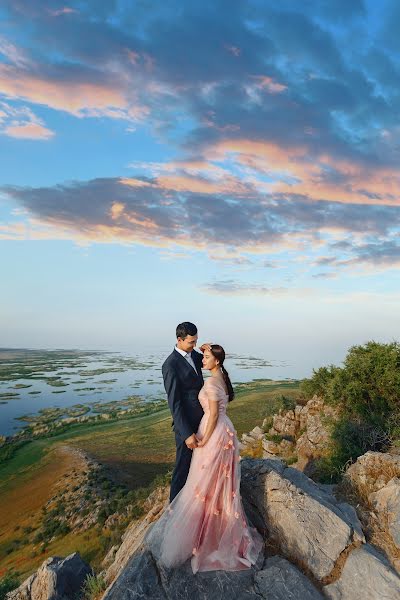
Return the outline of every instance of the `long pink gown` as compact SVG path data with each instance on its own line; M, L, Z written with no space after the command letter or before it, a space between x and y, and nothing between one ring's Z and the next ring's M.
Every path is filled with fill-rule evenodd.
M214 377L208 377L198 396L204 412L197 434L201 437L205 434L209 412L210 402L218 402L219 417L215 428L206 445L193 451L189 474L185 485L153 526L147 537L147 543L160 563L169 568L183 564L190 557L193 572L217 570L236 571L250 568L255 563L263 545L262 537L254 527L249 527L240 496L240 467L239 444L234 427L226 412L228 398L222 382Z

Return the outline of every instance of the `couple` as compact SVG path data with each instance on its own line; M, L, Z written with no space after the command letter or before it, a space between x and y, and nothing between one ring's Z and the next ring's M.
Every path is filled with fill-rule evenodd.
M233 399L234 393L228 374L223 365L225 357L224 348L215 344L203 344L200 349L204 356L194 350L198 339L196 326L188 321L176 326L177 343L173 351L163 364L162 371L170 409L172 413L176 444L176 463L172 478L169 505L147 536L148 545L158 560L167 567L174 567L182 564L191 557L192 572L219 570L236 571L250 568L255 562L263 546L262 536L247 523L240 496L240 467L239 444L234 427L226 412L227 403ZM210 375L204 383L201 367L210 371Z

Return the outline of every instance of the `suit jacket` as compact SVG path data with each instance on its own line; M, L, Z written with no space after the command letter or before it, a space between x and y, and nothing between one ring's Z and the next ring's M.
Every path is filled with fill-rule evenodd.
M168 403L173 419L173 426L176 434L182 441L186 439L196 432L204 412L198 399L199 392L202 387L204 382L201 369L202 363L202 355L196 351L192 351L192 358L197 370L197 374L187 360L178 352L174 349L162 365L162 370L164 385L168 398Z

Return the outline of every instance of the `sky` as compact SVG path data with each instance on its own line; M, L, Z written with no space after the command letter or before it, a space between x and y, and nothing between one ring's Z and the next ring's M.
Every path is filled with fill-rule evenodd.
M2 0L0 14L0 347L12 347L134 350L173 345L176 324L187 319L198 324L200 340L222 343L227 351L253 353L274 360L288 360L294 376L308 376L315 367L342 362L350 346L372 340L390 342L399 339L400 186L400 4L394 0L308 0L162 1L107 0L97 1Z

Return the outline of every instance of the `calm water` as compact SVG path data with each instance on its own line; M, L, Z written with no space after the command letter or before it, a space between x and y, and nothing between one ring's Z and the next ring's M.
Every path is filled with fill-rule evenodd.
M113 352L83 351L45 351L27 350L23 351L0 349L0 374L3 378L0 382L0 435L11 435L28 423L16 420L20 416L37 414L40 409L52 407L66 408L78 404L103 403L115 400L120 401L130 396L138 396L147 400L162 399L166 398L162 382L161 365L171 351L170 347L143 355ZM246 382L256 379L290 379L287 364L260 357L232 355L226 358L225 364L233 383Z

